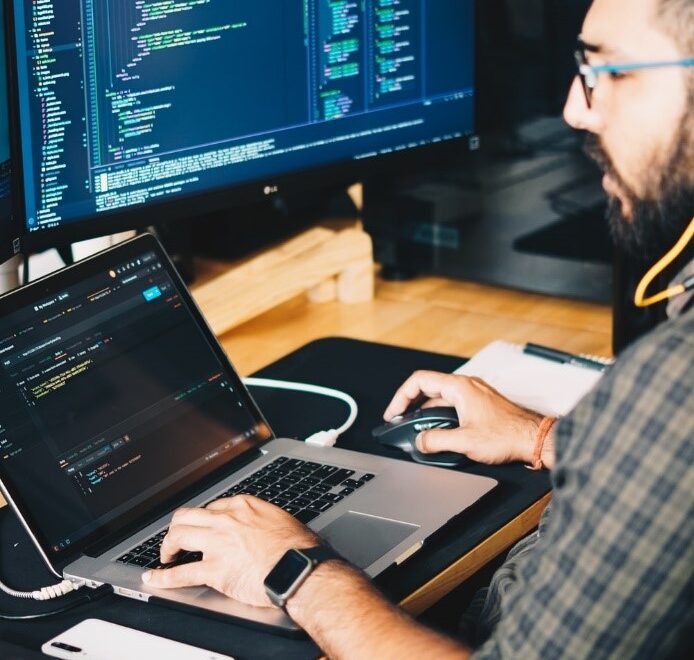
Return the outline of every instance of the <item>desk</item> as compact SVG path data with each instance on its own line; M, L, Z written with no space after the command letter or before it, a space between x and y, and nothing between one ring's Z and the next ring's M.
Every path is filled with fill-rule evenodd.
M391 599L405 602L412 611L419 611L457 585L462 579L533 527L546 501L549 486L546 474L529 472L522 466L489 467L477 466L471 471L496 477L501 485L493 494L436 535L422 551L402 566L381 576L377 582ZM261 376L299 380L341 388L355 396L361 411L357 424L341 441L341 446L386 454L370 440L370 430L378 421L391 392L415 367L451 371L461 362L458 357L407 350L352 340L328 339L312 343L261 371ZM0 623L0 639L36 649L49 637L87 617L101 618L243 658L311 658L320 654L310 641L290 640L222 622L109 596L96 604L52 619L24 624ZM254 394L277 435L303 436L317 429L332 425L345 414L341 404L303 394L260 390ZM12 515L6 509L0 513L0 574L23 586L49 583L50 578ZM23 607L37 610L37 604L18 602L2 596L0 609L16 611Z

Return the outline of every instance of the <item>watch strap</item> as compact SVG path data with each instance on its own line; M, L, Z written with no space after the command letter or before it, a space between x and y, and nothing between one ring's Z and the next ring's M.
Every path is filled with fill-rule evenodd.
M299 551L305 556L310 559L315 567L321 563L332 560L338 560L345 561L344 558L329 546L325 544L324 544L307 549L300 549Z

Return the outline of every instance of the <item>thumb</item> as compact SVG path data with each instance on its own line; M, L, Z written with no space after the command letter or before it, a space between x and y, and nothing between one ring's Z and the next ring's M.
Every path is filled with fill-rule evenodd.
M444 452L456 452L464 455L467 443L464 434L460 428L455 429L433 430L423 432L418 435L416 441L417 448L422 452L426 454Z

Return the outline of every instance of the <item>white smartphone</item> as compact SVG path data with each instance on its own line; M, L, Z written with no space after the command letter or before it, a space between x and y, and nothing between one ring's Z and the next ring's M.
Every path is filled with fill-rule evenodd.
M222 655L119 625L96 619L87 619L45 643L42 647L42 653L53 657L65 659L110 660L121 660L126 657L130 660L151 660L155 658L165 658L169 660L233 660L230 656Z

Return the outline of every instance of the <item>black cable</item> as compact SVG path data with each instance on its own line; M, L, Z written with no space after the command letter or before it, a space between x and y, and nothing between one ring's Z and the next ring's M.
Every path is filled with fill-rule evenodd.
M0 612L0 620L20 622L46 618L61 614L81 606L98 600L114 592L110 585L103 585L86 593L80 598L74 601L69 604L57 609L35 614L19 615L8 614Z

